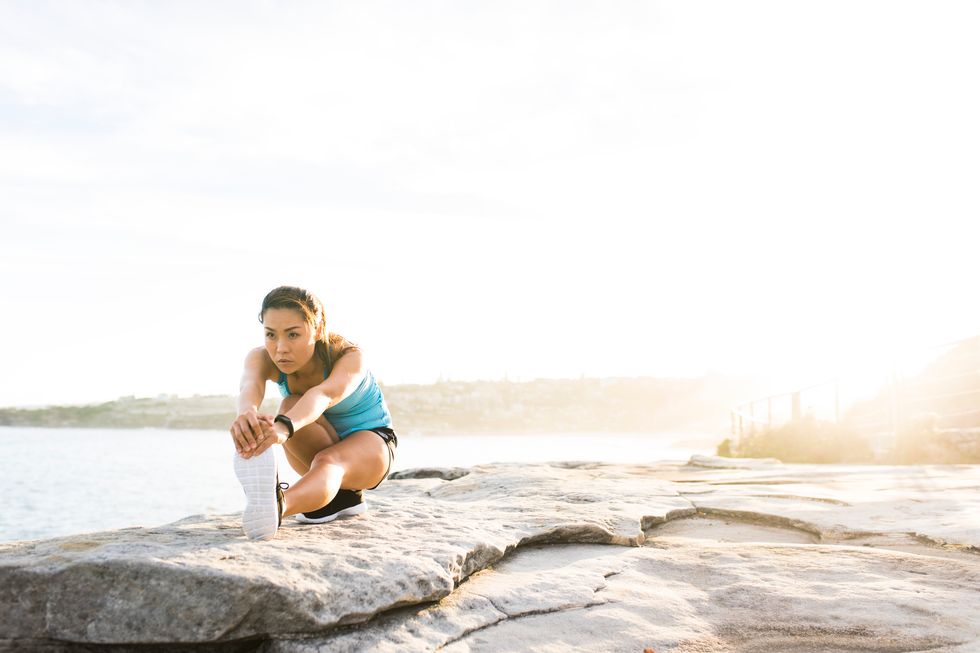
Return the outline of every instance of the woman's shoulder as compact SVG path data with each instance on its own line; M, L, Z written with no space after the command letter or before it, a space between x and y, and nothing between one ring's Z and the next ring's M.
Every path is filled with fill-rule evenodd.
M355 343L343 336L334 332L330 332L328 336L328 341L331 357L334 362L346 354L352 351L360 351L360 347Z
M279 382L279 370L264 347L257 347L248 352L245 363L246 369L252 370L260 378L275 382Z

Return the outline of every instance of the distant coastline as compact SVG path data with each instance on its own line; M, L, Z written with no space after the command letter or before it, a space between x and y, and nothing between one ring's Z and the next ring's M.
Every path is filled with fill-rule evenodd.
M425 385L383 386L398 431L431 434L569 432L632 432L717 433L721 439L725 433L730 405L746 396L748 380L732 377L710 376L693 379L615 378L545 379L524 382L492 381L455 382L447 381ZM131 428L226 429L235 417L235 397L220 395L183 397L164 395L153 398L124 397L99 404L21 408L0 408L0 426ZM261 409L272 414L278 406L279 397L268 395Z

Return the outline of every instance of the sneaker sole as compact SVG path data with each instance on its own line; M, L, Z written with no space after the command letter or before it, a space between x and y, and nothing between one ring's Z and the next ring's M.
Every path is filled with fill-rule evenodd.
M365 501L360 504L343 509L332 515L320 518L310 518L300 513L294 516L297 520L304 523L315 524L327 523L341 517L359 515L367 511L367 506Z
M243 514L242 525L246 536L250 539L270 539L275 536L279 523L279 514L276 490L277 480L277 467L274 452L271 448L261 454L247 459L235 453L234 466L236 475L246 495L246 506Z

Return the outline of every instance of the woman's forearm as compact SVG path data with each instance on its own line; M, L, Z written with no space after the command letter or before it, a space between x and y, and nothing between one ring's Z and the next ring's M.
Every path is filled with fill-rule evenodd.
M257 411L263 400L264 396L264 384L259 384L252 382L242 383L240 388L240 392L237 403L237 413L240 415L246 412L251 408Z
M290 418L296 430L316 421L335 401L327 395L318 387L314 387L309 390L297 401L295 405L286 412L286 416Z

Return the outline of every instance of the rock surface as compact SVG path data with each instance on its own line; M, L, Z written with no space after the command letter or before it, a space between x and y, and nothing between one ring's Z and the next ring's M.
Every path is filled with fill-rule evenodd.
M980 467L800 465L697 457L689 463L498 465L407 472L368 494L368 514L313 527L288 520L274 541L254 543L243 538L239 515L192 517L166 526L0 545L0 650L80 650L93 644L133 651L150 644L161 650L364 651L545 651L654 650L660 653L796 651L980 651Z

